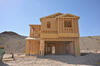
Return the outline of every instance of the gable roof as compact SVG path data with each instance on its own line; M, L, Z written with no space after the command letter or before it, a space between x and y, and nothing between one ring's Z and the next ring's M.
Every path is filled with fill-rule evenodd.
M73 18L74 17L79 19L81 17L71 14L67 13L69 14L58 13L56 13L54 14L40 18L40 20L44 18L58 18L62 17Z
M47 16L41 18L54 18L58 16L63 15L63 13L57 13Z
M65 14L58 16L55 18L62 17L75 17L79 18L81 17L71 14Z

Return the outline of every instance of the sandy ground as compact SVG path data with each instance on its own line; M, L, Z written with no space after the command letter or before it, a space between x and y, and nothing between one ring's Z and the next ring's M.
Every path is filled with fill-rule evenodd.
M95 53L97 54L93 53L89 53L89 54L82 56L74 57L76 56L66 55L47 55L43 57L30 56L20 55L16 55L15 57L15 61L5 61L1 64L0 65L1 66L100 66L100 54Z

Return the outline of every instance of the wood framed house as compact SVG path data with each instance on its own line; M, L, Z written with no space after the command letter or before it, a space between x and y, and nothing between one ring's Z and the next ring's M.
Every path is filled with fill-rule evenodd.
M77 16L70 14L57 13L55 14L54 14L40 18L41 24L42 25L34 25L30 24L30 36L27 38L26 39L27 42L26 47L26 55L42 55L42 56L46 55L50 55L54 54L52 55L66 54L66 55L68 54L78 56L80 55L79 37L79 32L78 21L80 17L78 16Z

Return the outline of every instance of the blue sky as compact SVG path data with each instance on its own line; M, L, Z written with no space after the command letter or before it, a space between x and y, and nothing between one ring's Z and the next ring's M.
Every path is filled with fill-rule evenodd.
M64 13L69 13L74 14L78 16L80 16L79 25L80 36L93 36L100 35L100 27L99 29L100 25L100 0L0 0L0 32L7 31L13 31L19 33L19 34L28 36L29 34L29 29L30 31L29 24L40 24L40 18L45 16L59 12Z

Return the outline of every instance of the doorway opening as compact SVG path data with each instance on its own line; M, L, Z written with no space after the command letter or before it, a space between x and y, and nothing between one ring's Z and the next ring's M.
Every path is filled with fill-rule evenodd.
M74 45L72 41L46 41L45 50L45 54L48 55L59 55L70 54L74 54Z

